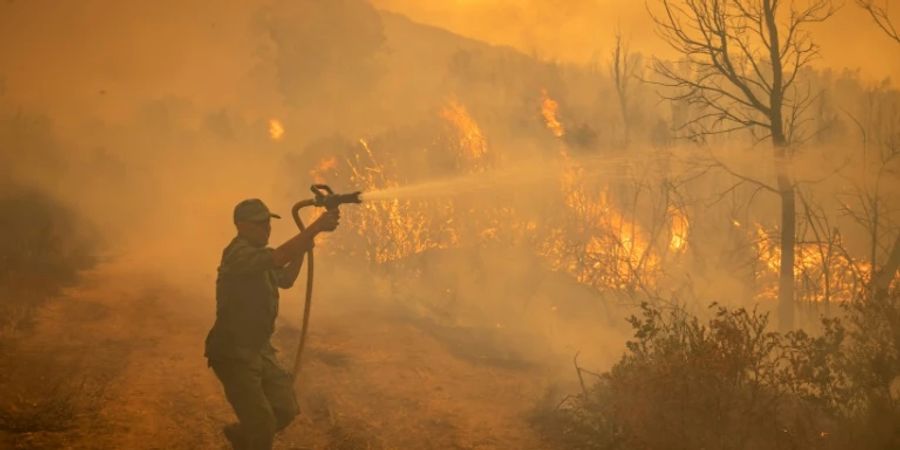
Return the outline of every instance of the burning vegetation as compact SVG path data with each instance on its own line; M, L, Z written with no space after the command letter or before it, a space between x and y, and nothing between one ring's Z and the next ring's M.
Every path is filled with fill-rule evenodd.
M900 91L889 81L880 82L822 59L812 27L841 14L828 0L651 0L648 21L674 53L638 55L625 32L611 33L590 64L556 62L427 27L361 0L226 2L211 27L187 27L147 54L187 53L178 70L162 63L148 89L114 61L130 61L132 48L106 49L125 25L99 32L80 51L111 66L63 90L67 103L46 105L47 68L32 62L35 48L0 63L0 156L2 227L0 347L12 354L83 353L98 385L83 402L73 381L59 381L63 401L33 402L36 379L26 366L0 382L0 391L22 401L0 402L0 444L65 446L93 433L75 433L86 416L96 430L123 430L122 422L147 423L145 436L174 436L158 446L215 447L227 406L212 415L194 413L222 396L194 359L209 320L216 258L233 232L227 212L243 197L262 197L276 212L307 195L310 182L363 193L360 206L342 209L340 229L316 243L317 290L309 349L310 375L299 397L309 419L285 431L287 442L317 448L666 448L802 449L897 448L900 444L900 156ZM873 29L886 31L884 54L898 54L886 2L852 2ZM276 345L293 345L296 297L285 294ZM22 1L0 5L0 38L14 16L44 17ZM182 24L162 11L146 36L122 37L122 42L155 42L162 30ZM56 309L45 306L83 274L92 284L74 292ZM56 377L78 370L76 357L44 362ZM145 416L147 410L186 420L164 428ZM288 220L273 224L272 244L293 229ZM32 336L20 336L34 317L47 322ZM188 441L182 428L209 429L207 435ZM98 441L113 444L145 442L130 435ZM156 383L115 379L114 369ZM0 42L27 42L32 34L24 31ZM23 293L40 293L40 301L18 302ZM0 366L14 368L22 357L8 356ZM101 398L109 378L116 398ZM118 398L131 393L134 412ZM168 390L175 375L186 384ZM59 346L75 335L78 347ZM85 229L103 235L103 247ZM279 348L287 360L295 349Z
M534 414L535 425L552 441L570 448L666 448L673 438L689 447L716 447L715 442L731 442L744 448L777 448L782 446L850 448L857 433L872 433L865 441L876 446L896 439L890 424L897 417L898 295L872 297L872 264L853 250L820 207L804 197L805 219L794 248L795 293L803 322L818 334L794 331L783 334L771 330L769 312L778 304L781 255L778 226L763 226L766 217L728 212L726 267L707 267L715 244L703 240L697 217L708 216L718 208L689 203L690 189L681 184L710 168L699 169L685 158L705 158L692 151L680 156L677 150L658 148L656 156L633 152L626 156L586 155L566 137L559 104L543 88L534 96L535 122L549 134L539 183L545 190L527 202L505 201L483 205L485 199L506 188L504 174L529 172L515 166L508 149L497 146L458 99L448 100L434 118L445 122L445 134L422 151L451 155L437 173L447 181L420 185L431 193L416 196L417 179L386 147L390 141L361 139L343 155L323 156L311 171L315 178L364 191L367 199L360 211L348 211L347 222L357 235L328 241L327 251L333 255L363 253L373 266L392 264L436 251L507 247L528 249L549 270L561 273L605 299L641 305L642 316L631 316L635 337L622 360L610 372L599 374L575 364L582 391ZM692 285L691 272L703 267L720 277L728 276L740 283L743 292L727 292L733 307L714 306L708 313L697 309L697 298L711 293ZM865 356L869 345L879 346L889 361L885 367ZM866 380L876 380L877 391L865 391ZM744 309L747 302L758 302L761 309ZM814 315L830 317L815 327ZM497 177L482 184L474 176ZM516 179L516 189L530 182Z
M648 298L660 295L663 288L673 290L673 280L662 281L692 260L690 207L673 192L665 193L655 217L640 217L640 190L630 192L623 178L640 176L631 172L638 166L643 170L653 170L647 155L614 158L573 156L571 146L561 139L550 145L557 150L540 178L555 191L542 206L473 207L469 197L452 193L453 188L475 189L479 195L493 195L490 189L505 189L504 180L489 180L472 188L472 175L502 173L511 158L500 149L491 149L484 132L459 99L447 100L436 116L446 123L446 135L424 151L451 154L452 166L445 167L441 176L449 180L443 188L426 199L400 194L396 199L382 193L417 181L399 159L387 161L362 137L347 154L322 156L309 172L312 180L337 184L370 193L360 213L348 211L348 220L361 242L332 242L329 251L336 253L364 253L373 264L399 260L434 249L444 249L482 245L503 239L504 245L531 247L551 269L567 273L576 281L604 293L640 292ZM800 303L846 303L854 299L870 281L871 263L851 253L838 232L819 240L822 223L811 221L805 231L818 239L798 242L794 270ZM763 302L776 302L781 253L777 228L768 228L756 220L747 226L732 218L732 238L748 260L747 284L753 287L749 295ZM543 88L535 101L546 129L555 138L564 138L565 129L558 117L560 106ZM655 177L685 177L673 169L670 174L647 173ZM513 180L520 185L529 185L529 180ZM537 213L541 207L552 205L551 209Z

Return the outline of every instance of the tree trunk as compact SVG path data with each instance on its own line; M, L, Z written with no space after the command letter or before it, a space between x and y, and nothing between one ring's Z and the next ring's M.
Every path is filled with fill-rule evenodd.
M788 331L794 327L794 258L796 227L796 213L794 184L788 168L790 158L787 137L785 132L782 111L784 104L784 78L782 62L781 46L778 29L776 11L778 7L777 1L765 0L763 4L764 15L769 39L769 60L772 65L772 86L768 114L770 121L776 168L778 189L781 200L781 253L779 287L779 324L781 331Z
M790 158L788 145L780 124L780 110L773 115L773 123L778 125L773 126L773 140L777 179L777 185L781 202L781 230L780 243L781 255L779 267L778 313L779 321L779 329L784 332L794 328L795 297L794 272L796 229L796 211L794 183L789 170L788 163Z
M779 319L779 328L783 331L788 331L794 328L794 269L795 251L796 217L795 195L793 183L784 166L784 161L780 161L777 175L781 201L781 238L780 242L781 250L778 303Z

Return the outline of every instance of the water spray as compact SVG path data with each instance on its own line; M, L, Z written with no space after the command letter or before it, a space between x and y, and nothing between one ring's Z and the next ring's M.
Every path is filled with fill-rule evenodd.
M358 204L362 202L360 191L347 194L335 194L329 186L324 184L315 184L310 188L315 197L298 202L293 206L291 211L294 221L301 232L306 229L299 214L300 210L306 207L322 207L329 211L336 210L343 204ZM312 248L306 251L307 275L307 284L301 332L292 373L293 379L295 382L301 366L302 353L305 346L311 307L314 272L314 257Z
M518 190L528 185L543 186L550 182L558 181L561 172L573 166L553 161L534 161L518 166L434 180L403 186L394 186L366 192L354 192L347 194L336 194L328 185L318 184L310 186L314 197L295 203L291 212L297 226L302 231L306 229L299 215L300 210L307 207L317 207L334 210L345 204L358 204L363 202L442 197L493 191L503 187ZM659 169L648 162L656 155L632 155L618 157L598 156L583 158L572 158L571 163L577 166L580 178L584 180L597 178L610 179L621 177L633 170L646 172ZM300 338L294 364L293 376L295 380L299 373L302 355L306 340L311 307L314 270L313 250L306 251L307 277L306 296Z
M404 199L416 199L457 196L468 194L499 191L506 189L517 191L532 186L541 188L559 181L561 174L569 168L578 167L581 180L604 179L613 179L625 177L630 171L637 170L644 172L659 170L646 162L652 155L646 155L643 159L638 155L616 157L598 156L578 158L572 158L569 163L543 160L526 162L510 167L495 169L452 177L441 178L408 185L388 187L362 193L361 198L367 202Z

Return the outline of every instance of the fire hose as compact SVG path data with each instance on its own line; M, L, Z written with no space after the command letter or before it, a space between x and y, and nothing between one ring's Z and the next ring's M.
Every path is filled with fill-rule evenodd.
M329 186L322 184L311 185L311 190L314 195L313 198L300 201L293 206L291 212L296 225L301 232L306 229L299 214L301 209L308 207L323 207L329 211L338 209L341 204L356 203L361 203L360 192L355 192L348 194L335 194ZM312 247L306 252L307 276L306 289L301 331L292 373L293 381L297 379L301 367L302 355L306 341L311 308L314 276L314 255Z

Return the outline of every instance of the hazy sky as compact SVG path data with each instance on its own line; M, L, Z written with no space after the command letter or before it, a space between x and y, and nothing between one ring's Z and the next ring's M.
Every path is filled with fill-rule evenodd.
M643 0L371 0L376 6L401 13L419 21L446 28L464 35L498 44L504 44L547 58L557 58L564 61L590 61L596 54L605 59L610 49L610 38L618 25L632 41L634 50L646 53L660 53L666 50L655 34ZM900 47L876 29L869 17L850 0L846 0L843 7L829 22L815 27L813 36L822 47L822 59L817 63L839 68L861 68L868 78L876 79L891 76L896 84L900 84ZM885 0L892 4L891 14L896 24L900 22L900 0Z
M14 104L31 105L34 109L78 117L88 110L110 118L136 104L136 97L149 98L171 95L203 101L211 106L233 104L249 97L258 105L261 93L247 79L259 76L253 72L262 35L255 27L260 9L273 0L159 0L152 2L97 0L66 2L49 0L0 2L0 97L5 96ZM632 50L657 54L666 51L659 38L655 35L642 0L371 0L376 7L396 11L417 20L492 43L509 45L542 58L587 63L594 57L604 63L610 51L610 42L617 25L632 40ZM900 46L887 38L851 0L846 0L843 8L828 23L815 27L815 39L823 46L821 64L836 68L862 68L864 78L873 81L891 76L895 86L900 86ZM889 0L894 3L892 14L900 24L900 0ZM276 107L266 106L267 115Z

